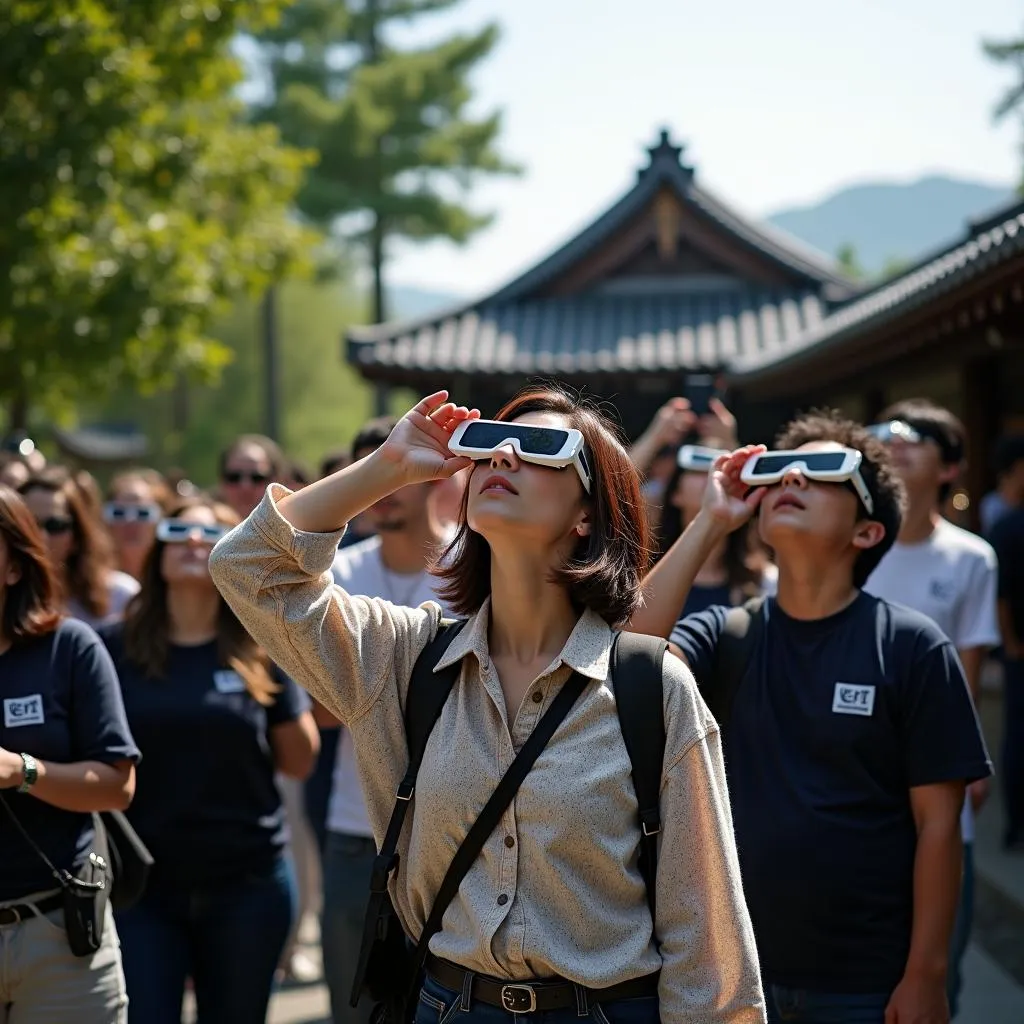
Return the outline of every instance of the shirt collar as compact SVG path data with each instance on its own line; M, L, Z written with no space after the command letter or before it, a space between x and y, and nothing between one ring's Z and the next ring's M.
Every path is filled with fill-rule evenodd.
M587 678L603 681L608 678L609 673L612 630L604 620L588 608L577 622L560 655L548 671L564 664ZM477 613L470 618L438 662L434 671L440 671L458 662L473 653L481 664L490 657L487 638L490 614L490 598L488 598Z

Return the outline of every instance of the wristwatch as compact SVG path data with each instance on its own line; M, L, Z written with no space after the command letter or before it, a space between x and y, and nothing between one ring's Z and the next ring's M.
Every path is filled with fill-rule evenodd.
M23 780L21 784L18 788L18 792L27 793L36 782L38 777L38 765L36 759L30 755L22 752L20 755L23 765Z

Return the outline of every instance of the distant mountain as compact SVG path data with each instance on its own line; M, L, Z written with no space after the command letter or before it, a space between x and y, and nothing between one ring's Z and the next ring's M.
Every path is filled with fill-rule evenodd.
M868 275L878 275L888 261L895 259L913 261L945 243L955 240L964 230L969 219L984 214L1013 198L1012 188L933 175L909 184L865 184L843 189L816 205L784 210L766 218L770 222L834 258L841 246L852 244L858 261Z
M395 286L387 289L388 320L403 320L432 314L463 301L463 297L451 293L428 290L409 286Z

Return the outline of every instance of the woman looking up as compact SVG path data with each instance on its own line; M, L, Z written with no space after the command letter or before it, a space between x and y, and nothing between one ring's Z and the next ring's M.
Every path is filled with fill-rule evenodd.
M286 828L274 771L303 779L312 768L318 739L305 694L275 670L220 597L209 576L208 559L214 541L239 519L227 506L205 500L178 506L160 524L143 572L142 588L122 622L103 631L120 678L127 714L146 752L139 774L138 799L128 817L156 860L146 892L138 904L116 916L122 938L130 1024L179 1024L186 977L193 977L199 1020L263 1024L275 973L294 915L294 885L285 852Z
M113 552L110 540L72 476L62 467L50 467L29 478L18 490L45 536L52 563L57 574L66 613L95 627L120 619L129 600L138 590L138 583L130 576L113 568Z
M587 684L529 774L447 910L442 930L433 936L416 1021L437 1024L462 1002L466 1022L493 1014L494 987L554 984L544 995L561 1006L546 1021L656 1021L763 1022L764 1008L753 938L742 894L717 726L699 697L691 675L670 655L663 660L666 741L661 784L662 854L657 877L657 921L652 921L638 862L638 809L609 671L614 628L636 610L650 553L638 475L607 421L595 410L554 389L524 393L500 411L491 452L474 460L453 456L449 444L457 426L479 415L434 393L408 413L374 454L294 494L274 485L248 520L219 543L210 561L215 581L242 621L282 665L350 729L374 834L380 843L408 760L403 712L414 664L438 630L442 611L432 602L413 609L350 594L331 581L330 568L344 523L383 497L409 483L445 478L472 466L457 537L441 562L446 600L469 619L437 665L461 664L461 674L428 743L390 892L407 935L419 936L454 851L519 749L570 677ZM576 453L560 469L536 462L540 449L562 445ZM504 430L522 435L520 448L504 439Z

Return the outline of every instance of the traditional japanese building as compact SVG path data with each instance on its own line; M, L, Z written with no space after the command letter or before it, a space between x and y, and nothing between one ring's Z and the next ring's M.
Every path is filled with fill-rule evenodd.
M700 184L693 168L681 161L681 150L664 131L631 190L593 223L533 268L486 297L420 320L351 329L347 338L349 360L365 378L383 385L411 386L421 393L443 387L491 412L532 378L553 376L614 402L629 434L640 432L660 403L681 391L687 372L719 372L739 358L753 362L785 351L855 290L827 258L782 233L742 217Z
M926 396L951 408L967 425L969 438L966 490L973 508L993 481L990 453L1000 433L1024 430L1024 202L1013 203L967 225L961 239L886 282L861 291L825 257L775 229L748 220L712 195L664 131L632 188L602 216L536 266L490 295L428 318L350 330L346 356L365 378L382 386L409 386L422 393L445 387L489 413L530 379L555 377L614 403L630 436L640 433L663 400L682 392L687 373L722 373L744 440L770 440L778 426L803 407L829 405L866 420L900 397Z

